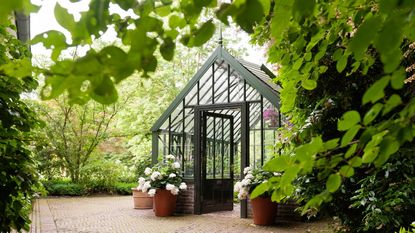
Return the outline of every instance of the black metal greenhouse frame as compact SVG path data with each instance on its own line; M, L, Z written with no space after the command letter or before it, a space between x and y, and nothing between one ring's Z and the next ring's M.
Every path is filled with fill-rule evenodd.
M279 98L278 87L271 81L275 76L264 65L260 66L234 58L220 45L207 60L157 121L152 128L152 160L153 164L157 163L161 154L165 155L172 152L174 147L182 163L182 168L185 173L185 154L192 151L186 151L186 140L190 140L190 146L194 146L193 153L193 175L195 192L194 197L194 214L203 214L202 205L203 195L202 158L208 137L212 132L213 138L213 152L215 156L216 140L216 120L213 121L213 132L207 131L212 125L202 121L204 113L225 117L230 116L231 121L225 125L223 119L220 124L222 141L221 154L222 177L223 179L224 166L225 134L235 136L229 143L230 155L235 153L239 141L240 143L240 177L243 176L243 168L250 165L250 131L260 130L260 164L264 164L265 145L264 115L263 117L265 105L279 110ZM247 202L241 202L241 217L247 217ZM159 139L164 143L162 154L159 150ZM201 130L204 126L205 132L204 142ZM260 129L250 129L259 123ZM230 156L230 165L234 163L234 157ZM213 169L215 175L215 163L216 159L214 156ZM212 73L202 82L208 72ZM280 114L278 118L279 126L281 123ZM175 110L180 110L175 114ZM163 133L163 138L159 137Z

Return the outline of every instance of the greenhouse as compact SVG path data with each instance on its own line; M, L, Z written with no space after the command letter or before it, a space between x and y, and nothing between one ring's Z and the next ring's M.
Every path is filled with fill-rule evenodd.
M223 47L219 46L207 60L157 121L152 128L152 159L154 164L169 154L173 154L178 158L182 165L184 176L190 188L186 195L180 196L178 203L178 210L185 213L199 214L233 209L233 184L247 166L260 166L276 153L274 146L277 135L277 130L281 123L279 111L279 88L271 79L275 77L269 69L263 65L259 65L235 58L226 51ZM242 202L241 207L241 217L247 217L247 203Z

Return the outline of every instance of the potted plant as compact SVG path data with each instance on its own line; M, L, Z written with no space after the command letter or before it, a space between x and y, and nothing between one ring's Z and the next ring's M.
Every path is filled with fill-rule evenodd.
M132 190L134 204L134 208L137 209L149 209L153 208L153 197L150 196L150 195L143 191L146 180L144 177L140 177L138 181L138 186L135 188L130 189Z
M275 222L275 218L277 211L277 203L271 201L271 192L265 192L265 193L255 198L251 199L254 224L259 225L270 225ZM246 167L244 170L244 178L240 181L237 182L234 186L234 191L238 193L238 198L241 200L248 198L249 196L255 188L262 183L269 181L267 180L275 175L270 172L264 171L262 168L254 169L250 167Z
M172 155L167 155L164 163L159 163L151 168L146 168L146 172L149 176L143 185L142 191L147 192L150 196L154 196L154 209L155 215L160 217L171 216L174 212L176 208L176 204L177 196L181 190L187 190L187 185L183 182L182 173L179 162L175 161L175 157Z

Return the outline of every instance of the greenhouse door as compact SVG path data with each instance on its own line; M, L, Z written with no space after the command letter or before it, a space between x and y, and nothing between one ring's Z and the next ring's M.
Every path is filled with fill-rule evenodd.
M233 116L202 111L200 116L201 130L200 134L201 154L201 212L205 213L217 211L233 210L233 164L234 148L233 139L234 133Z

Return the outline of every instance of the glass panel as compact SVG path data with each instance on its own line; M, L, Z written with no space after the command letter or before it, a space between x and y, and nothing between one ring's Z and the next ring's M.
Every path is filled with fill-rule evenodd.
M210 66L199 82L200 89L199 91L200 99L199 103L200 105L211 104L212 88L212 69Z
M261 167L261 151L262 147L261 142L261 123L260 116L261 112L260 107L260 103L251 103L249 106L249 144L249 151L250 165L254 167Z
M279 113L277 110L268 100L264 99L263 109L264 129L264 163L273 157L277 152L275 148L276 139L277 135L277 131L279 126Z
M247 101L259 101L261 98L261 96L259 92L248 84L246 84L247 94Z
M227 93L228 87L228 65L225 63L223 63L219 66L218 64L218 68L215 73L215 82L214 86L215 96L215 103L222 103L227 102L227 98L228 92Z
M214 178L222 178L222 158L223 160L222 153L221 143L222 141L222 120L219 118L214 118L215 122L215 135L214 139L215 145L214 155L215 163Z
M193 115L194 110L191 108L186 108L185 111L185 138L184 159L184 177L187 178L192 178L194 174L194 121L194 113Z

